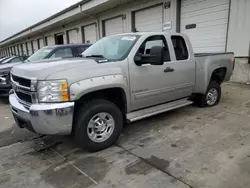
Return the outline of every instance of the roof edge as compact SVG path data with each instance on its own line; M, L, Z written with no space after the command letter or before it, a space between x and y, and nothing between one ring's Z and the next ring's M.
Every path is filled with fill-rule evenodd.
M77 7L90 1L92 0L82 0L74 4L69 7L66 8L61 11L56 13L49 17L30 26L25 29L24 29L13 35L1 41L0 42L0 46L1 44L1 43L5 42L10 39L24 32L29 30L46 22L63 14Z

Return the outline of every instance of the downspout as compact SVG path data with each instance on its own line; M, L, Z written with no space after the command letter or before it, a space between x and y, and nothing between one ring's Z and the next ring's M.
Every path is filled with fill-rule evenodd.
M97 24L98 30L98 38L100 39L101 38L100 31L100 22L98 18L92 15L88 14L82 12L81 5L79 5L79 11L83 14L87 16L95 19Z
M250 85L250 42L249 44L248 57L248 77L247 84Z

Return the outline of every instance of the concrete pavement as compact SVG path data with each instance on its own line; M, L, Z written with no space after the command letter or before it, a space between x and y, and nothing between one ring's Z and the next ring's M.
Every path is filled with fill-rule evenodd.
M0 188L24 187L35 188L79 188L88 187L95 188L99 187L104 188L116 187L121 188L186 188L190 187L199 188L246 188L250 187L250 87L246 85L228 83L223 86L223 94L221 103L217 106L212 108L199 108L192 106L186 107L130 124L126 125L120 139L113 147L97 153L89 153L78 148L69 137L59 138L42 137L14 127L14 122L10 114L8 104L1 102L0 107ZM35 149L40 146L41 141L54 142L55 145L37 153ZM53 141L59 139L58 143Z

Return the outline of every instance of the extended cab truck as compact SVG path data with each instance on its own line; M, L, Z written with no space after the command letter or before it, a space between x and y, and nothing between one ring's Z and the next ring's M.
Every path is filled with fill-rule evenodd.
M195 103L202 107L213 106L219 103L221 95L221 83L230 79L234 65L234 58L233 53L201 54L194 55L192 47L187 36L183 34L174 34L159 32L149 32L145 33L134 33L115 35L103 38L94 44L83 53L84 58L54 60L53 62L29 63L16 66L12 69L11 76L13 90L9 98L13 115L18 126L40 134L60 134L64 135L73 134L76 141L82 147L92 151L100 150L108 147L115 143L121 133L124 122L131 122L167 111Z

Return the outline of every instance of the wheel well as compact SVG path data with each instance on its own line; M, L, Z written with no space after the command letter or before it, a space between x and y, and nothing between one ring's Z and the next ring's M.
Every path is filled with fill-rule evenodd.
M76 103L76 108L83 103L89 100L98 99L104 99L109 101L115 104L121 110L123 114L125 114L127 110L127 106L126 95L123 89L121 88L108 88L110 89L105 89L91 92L82 96Z
M216 81L220 84L222 83L226 75L227 70L224 66L223 68L219 68L214 70L211 77L211 81Z

